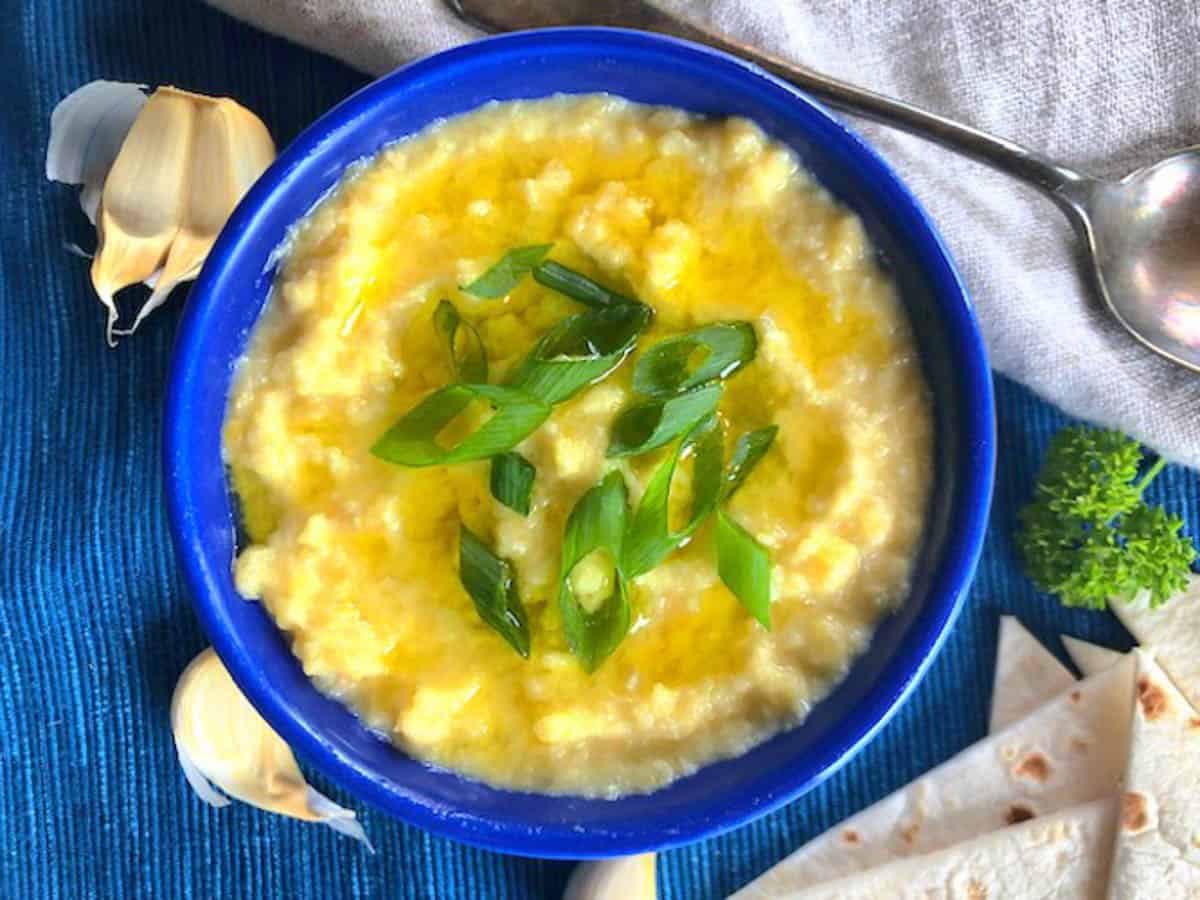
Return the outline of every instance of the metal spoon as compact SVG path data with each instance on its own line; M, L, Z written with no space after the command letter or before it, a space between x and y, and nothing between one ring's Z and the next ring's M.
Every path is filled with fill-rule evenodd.
M754 63L837 108L907 131L977 160L1040 188L1066 215L1087 248L1086 256L1100 293L1116 318L1147 347L1178 363L1200 372L1200 145L1192 147L1132 173L1117 182L1101 180L1053 162L1021 146L900 101L870 92L766 53L676 17L642 0L445 0L460 17L486 30L505 31L558 26L603 25L656 31L712 46Z

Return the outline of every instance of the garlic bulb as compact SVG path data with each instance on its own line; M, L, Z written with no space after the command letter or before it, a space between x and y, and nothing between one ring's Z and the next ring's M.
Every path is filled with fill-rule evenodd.
M260 119L231 99L209 97L162 86L146 99L137 86L95 81L64 99L54 111L47 157L47 176L53 179L82 184L81 203L98 228L98 248L90 271L94 287L107 312L107 337L111 346L114 334L130 334L181 282L195 278L224 223L245 192L275 157L274 143ZM124 287L143 281L154 288L129 330L118 331L114 295Z
M265 810L307 821L320 822L371 846L353 811L342 808L306 784L290 748L268 725L243 696L211 647L197 656L179 678L172 701L171 719L178 758L186 779L203 801L219 808L230 803L216 788L233 798Z
M656 854L650 853L639 855L590 861L578 865L570 877L563 896L563 900L656 900Z

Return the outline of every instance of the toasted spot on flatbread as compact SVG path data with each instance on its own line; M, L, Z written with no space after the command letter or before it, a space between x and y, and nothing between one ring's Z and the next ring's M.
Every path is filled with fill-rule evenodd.
M1146 675L1140 675L1137 680L1137 687L1138 701L1144 718L1148 721L1153 721L1167 714L1169 707L1169 700L1165 692Z
M914 822L901 828L900 833L901 838L905 843L910 845L915 843L921 828L920 822Z
M1000 751L1001 755L1006 761L1011 762L1016 759L1017 751L1015 747L1009 746L1003 746Z
M1070 740L1070 747L1072 751L1082 755L1087 753L1090 745L1084 740L1077 737L1075 737Z
M1189 718L1188 728L1192 730L1196 730L1200 729L1200 718L1196 717Z
M1149 824L1148 805L1146 797L1142 794L1137 792L1125 792L1121 799L1121 827L1127 832L1139 832L1145 829Z
M1070 692L1069 699L1073 702L1078 703L1082 698L1082 692L1077 689Z
M968 900L988 900L989 894L986 887L975 879L971 879L967 887L967 896Z
M1019 778L1025 778L1042 783L1046 782L1049 778L1051 770L1049 762L1040 752L1035 751L1026 755L1012 770L1013 775Z
M861 841L861 837L858 832L852 829L848 829L843 832L842 838L844 842L851 845L858 845Z
M1027 806L1020 804L1015 804L1010 806L1005 815L1005 820L1008 825L1014 825L1031 819L1035 817L1035 812Z

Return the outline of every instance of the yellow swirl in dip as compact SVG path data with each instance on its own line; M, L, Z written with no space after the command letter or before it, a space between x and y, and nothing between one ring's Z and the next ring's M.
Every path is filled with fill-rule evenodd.
M610 796L653 789L718 758L732 756L796 721L841 677L889 608L903 597L920 537L930 484L931 430L929 403L907 320L857 221L816 185L791 152L742 119L710 120L601 95L496 104L432 127L357 166L296 230L231 397L223 440L252 539L235 562L238 588L266 604L313 680L413 755L505 787ZM383 431L427 393L454 380L431 312L447 296L482 335L496 381L554 324L581 307L526 278L503 300L481 300L457 291L514 246L552 242L556 259L653 306L657 320L638 346L714 321L751 321L760 340L757 359L729 381L720 407L728 438L776 422L777 442L730 504L730 514L769 548L774 566L771 632L756 624L716 576L710 521L692 542L632 585L632 632L595 673L588 676L567 649L556 599L560 543L566 516L581 495L614 466L623 471L633 502L668 449L627 460L605 460L611 421L630 396L631 362L566 404L518 448L538 469L530 516L503 508L489 493L487 462L414 470L386 464L367 452ZM533 655L525 661L481 621L458 579L457 540L463 522L515 566L532 633Z

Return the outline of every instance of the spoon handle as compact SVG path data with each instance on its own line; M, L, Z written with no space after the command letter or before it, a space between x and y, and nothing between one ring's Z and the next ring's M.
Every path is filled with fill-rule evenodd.
M506 0L519 8L537 6L541 15L557 6L563 10L562 21L553 24L581 24L580 20L658 32L714 47L755 64L834 107L907 132L974 159L1041 189L1062 208L1077 227L1081 224L1083 200L1093 180L1017 144L919 108L824 75L808 67L793 63L678 17L643 0L558 0L557 4L539 0ZM450 1L462 11L467 4Z

